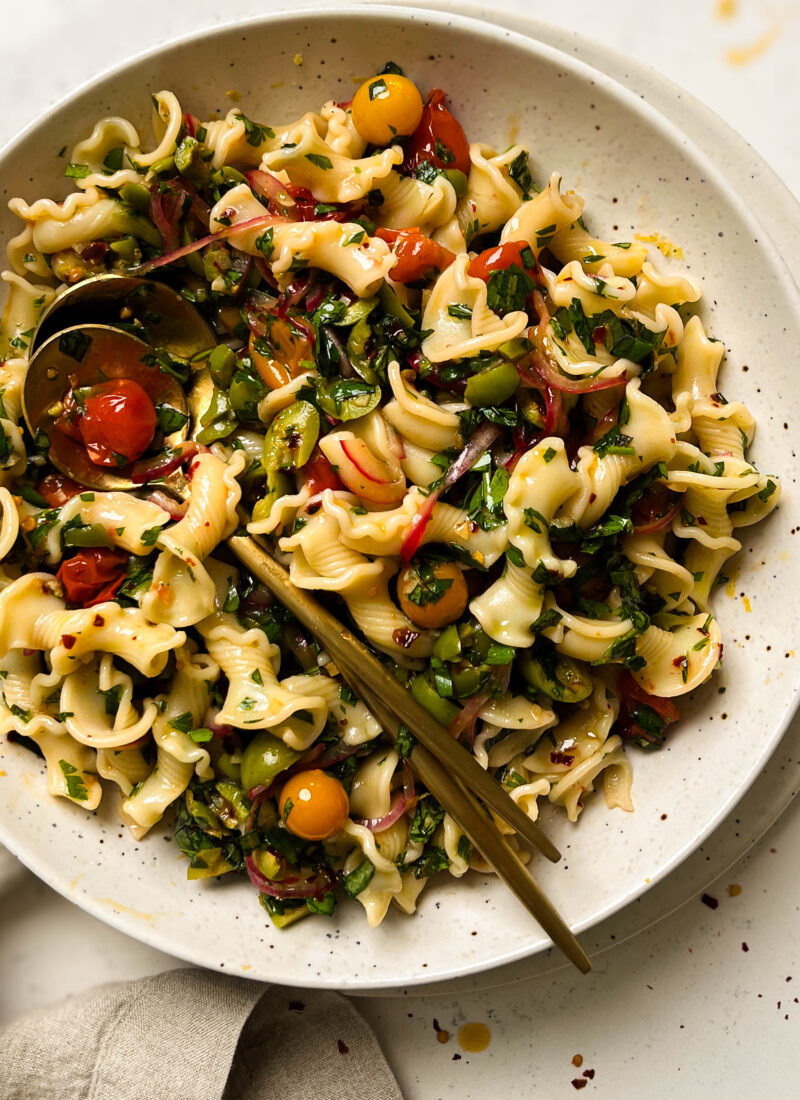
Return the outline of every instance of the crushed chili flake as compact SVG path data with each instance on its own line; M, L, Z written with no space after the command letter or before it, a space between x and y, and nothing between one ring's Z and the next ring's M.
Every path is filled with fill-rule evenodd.
M462 1056L458 1053L454 1053L453 1057L452 1055L452 1060L454 1061L461 1060Z
M75 644L76 640L76 636L69 634L65 634L61 636L61 643L64 648L68 650L72 648Z
M587 1086L588 1082L585 1078L577 1078L572 1080L571 1085L577 1090L583 1089Z
M349 1047L340 1039L338 1039L337 1042L338 1049L340 1054L345 1054L349 1053Z
M304 1011L305 1006L304 1002L297 1000L293 1000L289 1002L288 1010L291 1011L300 1012Z
M574 756L560 751L555 751L550 753L550 760L553 764L569 766L574 762Z
M717 909L719 905L718 899L706 893L704 893L701 898L702 903L708 907L713 910Z
M104 619L100 614L96 614L93 619L93 625L97 627L102 627L105 623Z
M392 640L398 645L405 649L407 649L416 642L420 636L420 632L412 630L406 627L401 627L394 630L392 634Z
M593 1079L595 1075L595 1070L591 1068L584 1070L583 1074L584 1078Z

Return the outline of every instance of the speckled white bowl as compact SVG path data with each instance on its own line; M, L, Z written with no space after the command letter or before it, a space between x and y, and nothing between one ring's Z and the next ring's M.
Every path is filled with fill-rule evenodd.
M58 149L85 134L103 113L123 114L142 124L148 116L148 93L169 86L199 116L230 108L225 92L235 87L253 118L288 118L329 98L347 99L355 84L392 57L422 85L446 87L471 138L503 146L516 134L529 145L539 178L556 169L587 198L587 216L597 233L623 239L635 231L662 233L683 247L686 267L705 284L704 321L730 349L721 382L727 395L748 403L760 424L754 455L763 469L782 474L786 498L775 516L747 536L730 593L721 591L716 604L726 640L725 668L693 700L664 752L633 755L636 813L608 812L600 796L590 801L577 826L546 812L544 821L566 857L557 867L539 862L537 878L575 929L587 929L641 894L694 850L744 793L774 749L798 701L795 649L800 606L792 535L800 526L792 446L800 394L794 362L800 334L800 305L796 289L770 241L711 163L673 126L618 84L566 55L513 33L454 16L371 6L274 16L212 31L161 48L84 88L24 134L0 158L4 193L29 198L66 192ZM90 912L151 945L199 964L269 981L353 989L414 985L474 972L542 951L549 942L509 894L491 878L437 881L426 891L414 919L392 914L378 930L366 929L358 906L339 906L333 920L308 920L283 933L273 929L246 882L188 883L183 860L165 829L136 844L115 820L113 795L95 816L47 798L38 760L16 746L0 747L0 839L47 882ZM2 214L2 238L14 231L10 217Z

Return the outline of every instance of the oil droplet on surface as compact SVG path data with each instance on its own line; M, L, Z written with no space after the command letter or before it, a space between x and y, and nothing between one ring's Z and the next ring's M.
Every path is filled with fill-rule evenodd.
M486 1024L478 1022L468 1022L461 1027L458 1034L458 1043L462 1050L471 1053L480 1053L487 1049L491 1042L491 1031Z
M446 1044L450 1038L450 1034L448 1030L441 1029L436 1032L436 1037L438 1042L442 1044Z
M576 1068L580 1067L583 1063L583 1057L579 1054L575 1054L572 1059L572 1065L576 1067Z
M749 64L764 54L780 35L781 27L778 23L774 23L761 35L747 46L729 49L725 56L727 62L733 66L743 66Z
M717 0L715 8L715 14L718 19L727 19L732 18L736 15L737 9L737 4L736 0Z
M728 887L728 892L729 896L733 897L738 896L742 893L742 889L740 885L736 884L730 884Z

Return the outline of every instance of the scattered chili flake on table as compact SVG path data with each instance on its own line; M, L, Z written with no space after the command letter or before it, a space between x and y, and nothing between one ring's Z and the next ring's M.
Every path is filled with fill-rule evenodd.
M349 1053L349 1048L340 1038L337 1042L338 1049L340 1054L345 1054Z
M571 1085L577 1090L583 1089L587 1086L588 1082L585 1078L577 1078L572 1080Z
M304 1002L298 1000L294 1000L289 1002L289 1006L288 1007L289 1011L293 1011L299 1013L304 1011L305 1006Z
M745 953L749 951L749 947L747 943L743 941L741 945L741 949Z
M593 1079L595 1075L595 1069L590 1068L583 1071L583 1077L590 1079Z
M718 899L706 893L704 893L701 898L702 903L709 907L710 909L715 910L719 907L719 903Z

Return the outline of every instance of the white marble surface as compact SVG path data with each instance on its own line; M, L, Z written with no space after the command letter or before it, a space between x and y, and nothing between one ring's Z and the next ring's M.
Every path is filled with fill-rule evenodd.
M407 1096L424 1100L440 1097L572 1096L572 1081L593 1068L584 1094L610 1098L703 1098L720 1085L727 1097L751 1097L757 1090L778 1098L797 1096L794 1047L800 1010L800 885L795 871L800 855L800 806L796 801L760 843L706 891L720 902L713 911L696 896L668 919L596 959L594 974L582 979L566 969L502 989L437 993L434 997L368 998L357 1003L375 1027ZM800 136L791 114L800 96L800 75L795 60L800 38L799 5L772 1L679 0L660 6L625 0L602 6L580 0L558 8L533 0L496 0L494 7L551 19L653 65L713 108L751 142L796 194L800 193ZM139 0L134 7L96 1L2 0L2 13L14 13L0 47L0 141L4 141L78 83L141 50L189 30L280 6L243 0ZM0 929L4 951L0 963L0 1021L81 990L97 981L137 976L177 964L90 918L39 883L5 856L0 861ZM486 1022L492 1030L491 1047L479 1056L460 1052L455 1034L465 1020ZM752 48L754 55L746 64L732 64L730 51ZM433 1020L451 1034L448 1042L438 1042ZM585 1059L578 1070L570 1060L577 1053ZM675 880L676 903L685 896Z

